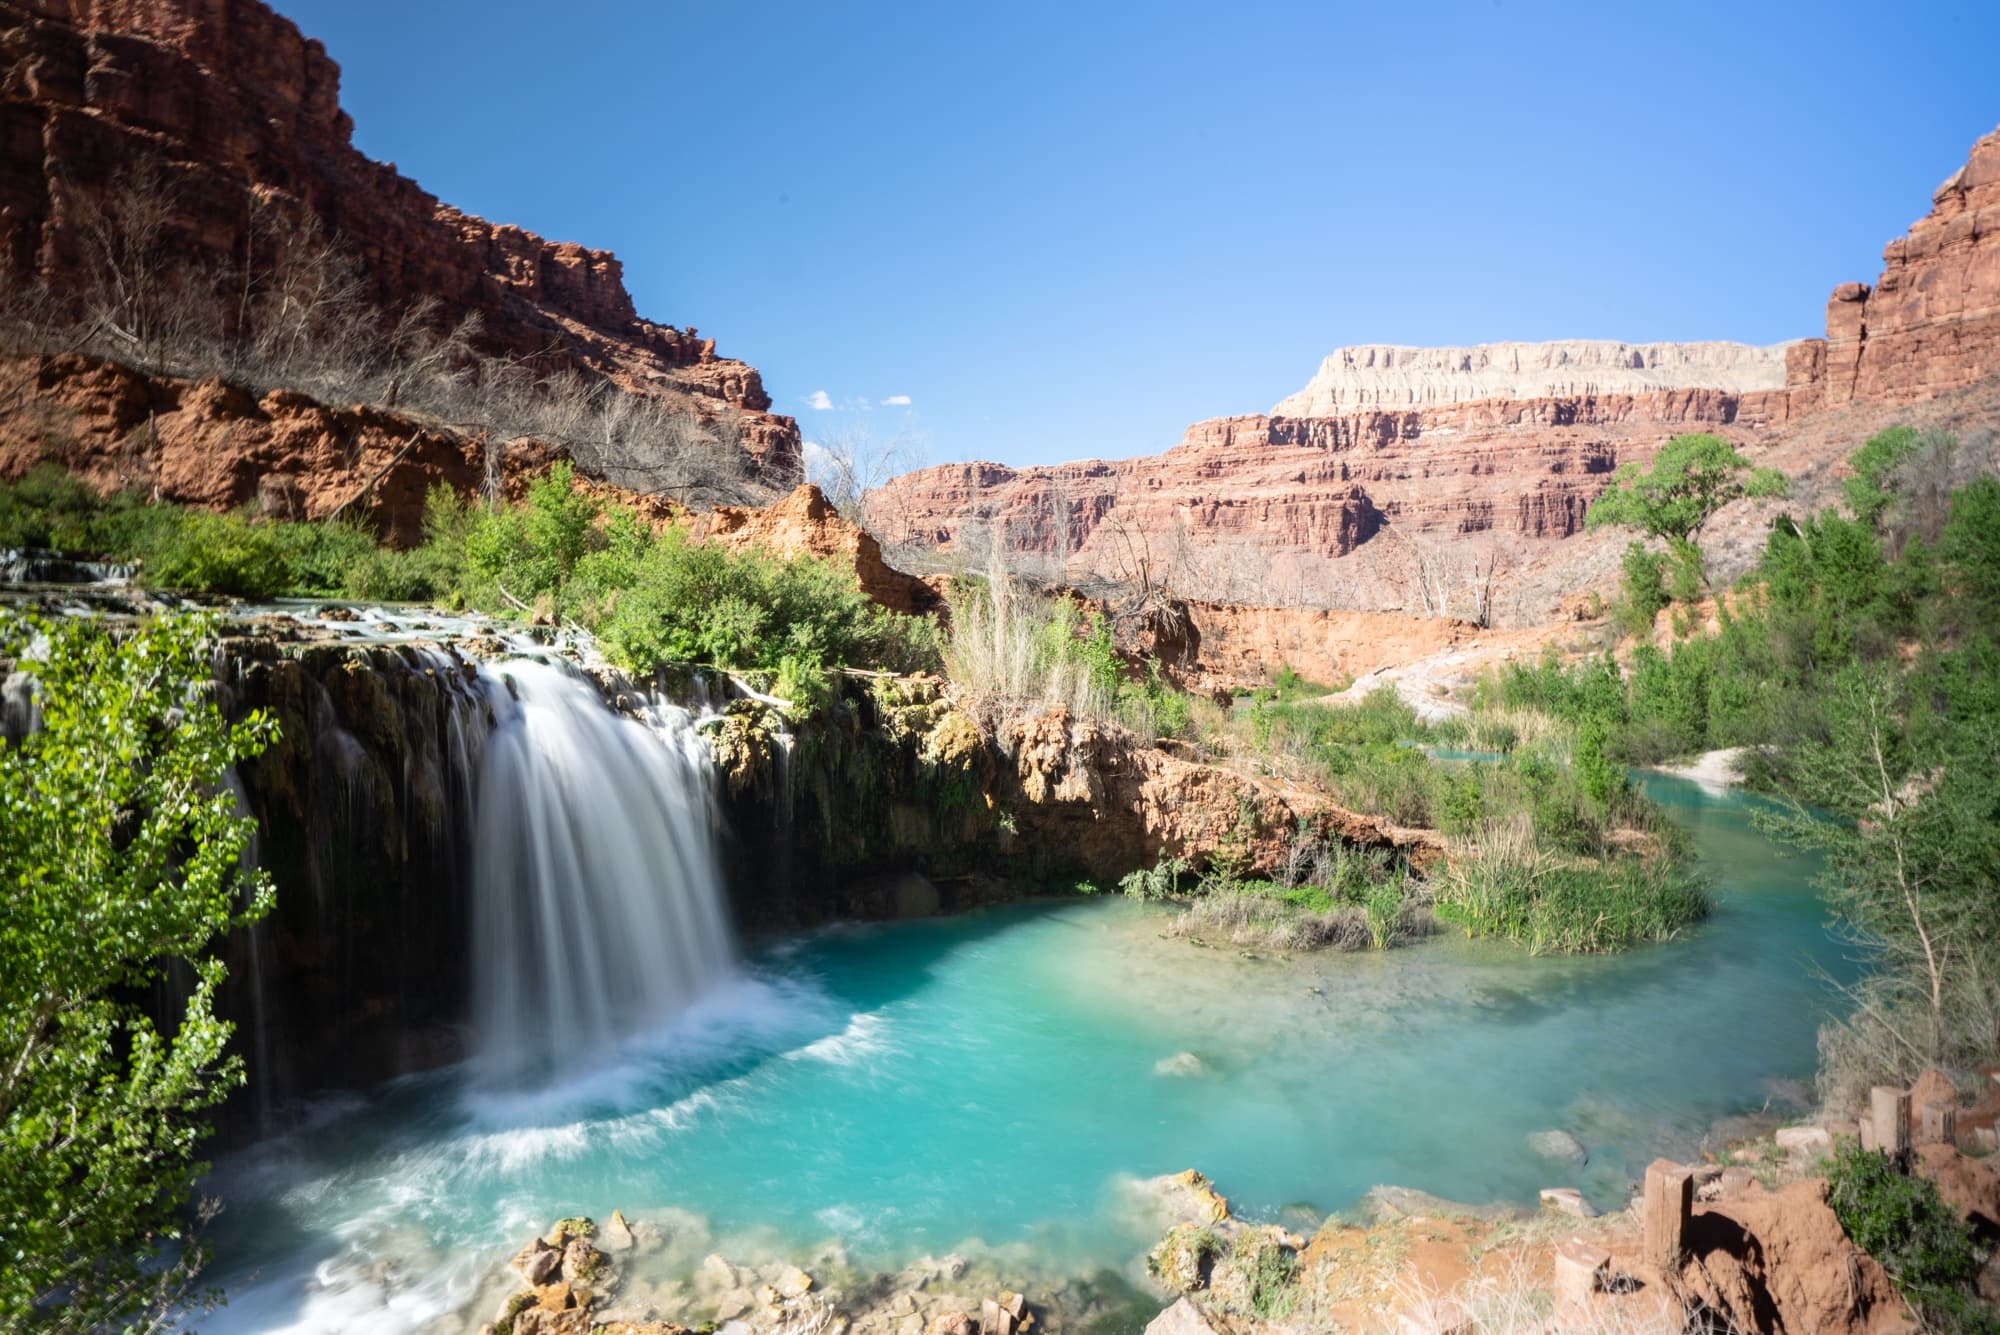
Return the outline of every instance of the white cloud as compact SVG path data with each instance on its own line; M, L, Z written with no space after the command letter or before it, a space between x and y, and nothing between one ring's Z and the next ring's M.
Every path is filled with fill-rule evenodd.
M911 405L912 401L911 396L907 394L897 394L881 399L881 405L887 407L906 407Z
M831 410L834 404L826 391L822 389L814 391L806 400L810 408L819 411Z

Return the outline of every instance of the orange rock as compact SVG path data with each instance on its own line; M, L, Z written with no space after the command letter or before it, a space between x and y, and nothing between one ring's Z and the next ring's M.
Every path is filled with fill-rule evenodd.
M839 514L815 485L803 483L778 503L764 508L720 506L692 521L694 541L719 544L735 549L754 547L779 556L811 555L853 568L862 592L890 610L912 614L936 611L943 601L932 585L888 566L876 538Z
M1916 1330L1881 1265L1850 1242L1827 1201L1825 1180L1805 1179L1772 1193L1754 1185L1725 1201L1697 1208L1687 1233L1688 1262L1679 1279L1686 1293L1708 1304L1739 1329L1768 1331L1775 1335L1895 1335Z
M1835 288L1827 305L1825 338L1793 347L1787 376L1794 401L1802 410L1860 400L1904 402L1930 397L1973 384L2000 367L2000 129L1975 143L1967 162L1934 192L1931 212L1885 248L1883 271L1872 286L1847 282Z
M1916 1147L1915 1171L1935 1184L1944 1200L1955 1209L1963 1220L1982 1233L2000 1232L2000 1169L1991 1160L1966 1157L1953 1146L1942 1144L1921 1144Z

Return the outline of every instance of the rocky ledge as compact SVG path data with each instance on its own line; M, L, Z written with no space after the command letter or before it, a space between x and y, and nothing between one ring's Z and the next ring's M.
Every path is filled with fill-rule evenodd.
M824 1245L803 1266L780 1259L745 1265L710 1251L694 1264L691 1250L707 1244L707 1225L697 1217L671 1212L631 1221L617 1210L601 1225L588 1218L565 1218L522 1248L488 1284L484 1302L505 1291L480 1335L690 1335L698 1331L728 1330L738 1335L1058 1335L1065 1329L1086 1329L1129 1295L1073 1282L1062 1283L1049 1301L1036 1301L1006 1285L994 1263L954 1254L920 1257L897 1271L883 1272L854 1267L839 1244Z

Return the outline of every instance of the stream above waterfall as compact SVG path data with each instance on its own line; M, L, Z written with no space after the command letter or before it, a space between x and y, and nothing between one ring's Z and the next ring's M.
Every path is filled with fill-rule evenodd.
M1618 1206L1650 1157L1692 1154L1719 1119L1768 1105L1810 1078L1826 995L1813 966L1848 974L1802 863L1750 827L1750 798L1650 776L1646 788L1688 826L1719 891L1716 917L1683 940L1613 958L1530 958L1513 946L1443 936L1383 954L1258 958L1161 936L1167 910L1110 898L1027 903L943 919L836 928L759 944L677 1018L609 1046L544 1088L493 1093L467 1064L320 1103L303 1130L225 1159L209 1186L228 1207L215 1228L216 1270L231 1305L202 1323L209 1330L475 1330L500 1265L523 1240L565 1214L700 1219L704 1247L732 1256L798 1256L837 1239L857 1262L889 1268L917 1254L1000 1249L1027 1273L1124 1269L1154 1239L1129 1208L1131 1180L1198 1166L1248 1215L1310 1223L1388 1183L1462 1200L1531 1202L1540 1186L1576 1185L1601 1206ZM1562 1130L1588 1149L1587 1163L1541 1157L1529 1138Z

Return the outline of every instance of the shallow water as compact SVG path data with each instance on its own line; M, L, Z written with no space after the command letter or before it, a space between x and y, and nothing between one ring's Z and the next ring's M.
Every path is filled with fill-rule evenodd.
M1531 1200L1540 1186L1577 1185L1601 1205L1618 1206L1650 1157L1691 1154L1716 1119L1763 1105L1782 1081L1809 1078L1826 994L1811 965L1846 973L1802 864L1749 828L1746 799L1655 776L1645 786L1689 825L1719 888L1717 916L1683 940L1609 959L1532 959L1512 946L1443 937L1385 954L1259 959L1160 937L1165 911L1111 899L1016 905L945 920L835 929L754 950L745 970L674 1025L555 1090L498 1100L468 1093L462 1072L435 1073L321 1107L311 1128L223 1163L212 1185L229 1207L216 1229L217 1273L232 1301L204 1330L409 1330L470 1299L480 1277L528 1236L563 1214L689 1210L707 1218L725 1254L796 1252L838 1237L859 1262L884 1265L981 1241L1075 1271L1123 1264L1152 1240L1120 1190L1130 1179L1199 1166L1244 1213L1302 1218L1353 1206L1372 1185L1392 1183L1467 1201ZM1589 1148L1587 1165L1539 1157L1528 1137L1556 1128Z

